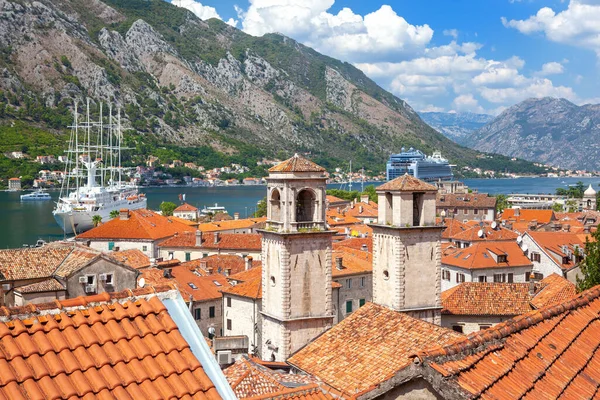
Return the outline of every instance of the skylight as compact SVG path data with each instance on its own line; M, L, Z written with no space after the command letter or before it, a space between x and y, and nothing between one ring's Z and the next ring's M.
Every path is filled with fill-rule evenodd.
M222 287L222 284L215 280L213 282L215 285L220 287L221 285Z
M194 283L190 282L188 284L192 289L197 290L198 288Z

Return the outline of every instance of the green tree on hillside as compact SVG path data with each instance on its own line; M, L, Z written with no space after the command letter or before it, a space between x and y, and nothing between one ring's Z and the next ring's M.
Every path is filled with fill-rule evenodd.
M583 291L600 284L600 230L596 230L592 235L592 239L591 241L586 236L585 253L585 259L580 263L581 273L581 279L578 275L576 278L578 291Z

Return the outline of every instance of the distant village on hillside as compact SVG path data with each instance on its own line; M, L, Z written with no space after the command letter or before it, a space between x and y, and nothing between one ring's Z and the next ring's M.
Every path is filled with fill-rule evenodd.
M597 390L594 375L600 338L596 331L600 304L600 285L579 293L577 283L581 279L590 241L594 242L600 220L594 188L588 187L574 212L518 207L497 211L497 199L482 193L471 193L460 182L425 182L405 173L376 187L376 201L365 194L350 201L325 193L329 175L324 168L298 154L270 167L265 183L266 216L201 219L198 208L181 201L170 216L146 209L125 209L71 240L49 243L40 247L0 250L0 339L8 358L0 387L7 398L46 397L58 398L109 395L118 398L153 396L157 398L296 399L382 399L547 398L549 394L577 398Z

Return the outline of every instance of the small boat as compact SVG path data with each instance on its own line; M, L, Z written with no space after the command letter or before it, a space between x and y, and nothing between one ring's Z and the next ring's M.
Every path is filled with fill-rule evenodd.
M31 193L22 195L20 196L20 200L23 201L47 201L51 200L51 196L46 192L40 189Z
M204 207L201 211L201 215L205 216L211 214L213 215L217 213L223 213L227 214L227 210L222 206L218 206L218 202L217 204L216 202L214 207Z

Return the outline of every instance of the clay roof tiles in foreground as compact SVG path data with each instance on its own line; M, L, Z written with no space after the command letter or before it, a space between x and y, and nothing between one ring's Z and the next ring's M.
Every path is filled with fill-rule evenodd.
M509 399L586 399L597 398L600 381L600 319L600 286L596 286L565 302L529 312L506 321L486 330L477 332L448 344L442 344L420 352L415 355L425 368L424 375L435 374L428 379L439 392L454 393L453 398Z
M294 156L284 161L279 164L272 167L267 171L271 172L325 172L326 170L322 167L311 161L297 154L294 155Z
M412 192L433 191L437 191L436 187L423 181L416 178L408 174L404 174L404 175L394 179L386 183L376 187L376 191L407 191Z
M368 303L315 339L288 359L288 363L320 379L337 390L357 396L373 389L378 385L390 379L412 362L410 356L420 349L430 347L437 343L447 344L463 335L458 333L411 317L407 315L373 303Z
M76 237L79 240L92 239L109 240L130 239L153 240L166 238L174 235L179 232L188 231L196 231L191 227L146 209L139 209L137 210L129 210L129 215L128 219L115 218L99 226L81 234Z
M16 308L0 307L0 398L13 399L92 399L154 399L169 398L220 399L219 394L164 305L153 288L148 288L84 297ZM164 287L155 289L168 297L171 287Z
M42 278L51 276L62 262L69 256L73 249L72 247L44 246L45 247L30 249L32 248L16 249L0 250L0 272L3 280L13 280Z

